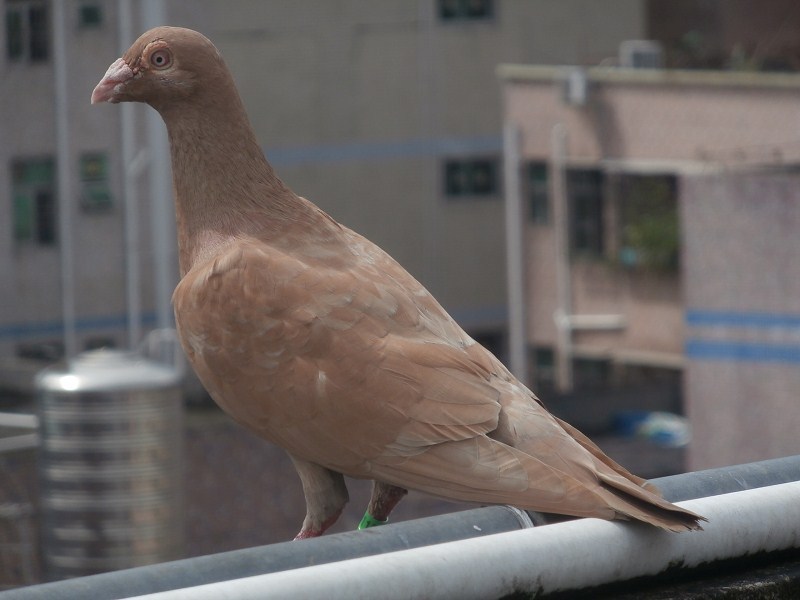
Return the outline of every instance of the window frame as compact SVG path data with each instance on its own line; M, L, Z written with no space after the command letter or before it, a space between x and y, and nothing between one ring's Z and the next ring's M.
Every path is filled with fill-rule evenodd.
M46 248L54 248L58 246L58 202L56 176L56 162L53 156L16 157L10 162L12 215L11 223L13 243L18 247L31 246ZM23 226L21 219L28 221ZM19 215L23 209L27 214ZM34 174L40 169L39 175Z
M552 211L550 189L550 166L546 160L532 160L523 163L523 192L527 207L528 221L534 225L547 226L552 225Z
M678 197L678 178L675 173L667 172L652 173L619 173L616 184L618 241L614 250L618 263L629 269L646 269L667 272L677 272L680 267L680 231Z
M568 168L566 172L566 192L569 211L569 243L571 256L599 259L604 258L606 237L605 209L606 205L605 191L606 185L606 173L600 168Z
M52 42L51 17L49 3L44 0L7 0L4 4L4 23L6 40L5 57L7 62L11 64L34 64L47 63L50 59L52 52ZM14 25L12 19L18 21Z
M473 156L446 157L441 160L442 193L447 202L452 202L496 200L502 197L502 178L501 157L494 155L471 155ZM485 183L481 183L478 179L477 171L486 168L489 180ZM457 179L465 180L459 183Z
M109 171L110 167L108 154L103 151L85 151L79 157L79 173L82 189L80 205L84 213L105 213L111 211L114 206L113 195L109 186Z
M439 22L445 24L488 23L494 22L497 15L497 3L493 0L437 0L436 5L436 17ZM480 4L482 9L479 13L471 6L475 4Z

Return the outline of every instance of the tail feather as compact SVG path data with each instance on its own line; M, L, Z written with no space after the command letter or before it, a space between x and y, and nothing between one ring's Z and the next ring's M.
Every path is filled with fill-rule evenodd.
M631 473L607 455L593 442L583 433L568 423L556 417L554 417L558 423L570 436L590 453L596 459L617 473L640 486L645 486L649 485L646 480ZM653 485L649 487L655 489Z
M645 522L663 529L675 532L698 530L703 530L700 521L708 521L704 517L670 503L651 491L627 481L621 482L618 477L608 477L600 473L601 487L610 506L621 516Z
M699 521L708 521L704 517L679 507L663 499L657 488L643 479L632 474L600 450L591 440L578 430L564 421L557 419L561 427L592 455L595 461L598 476L601 482L600 493L620 517L642 521L667 530L676 532L703 529Z

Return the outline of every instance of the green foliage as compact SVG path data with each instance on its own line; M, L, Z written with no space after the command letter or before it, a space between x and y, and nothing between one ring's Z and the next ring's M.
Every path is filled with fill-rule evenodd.
M637 254L639 264L647 268L658 270L672 270L677 268L679 252L679 226L676 212L657 214L643 216L638 221L627 226L625 232L628 244Z
M623 249L620 255L620 261L624 264L655 270L668 271L676 270L678 266L680 246L680 235L674 184L674 178L659 176L635 176L628 179L622 207L622 225Z

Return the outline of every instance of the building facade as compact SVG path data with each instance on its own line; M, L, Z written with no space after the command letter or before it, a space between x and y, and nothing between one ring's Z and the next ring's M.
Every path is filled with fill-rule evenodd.
M796 142L800 111L796 100L800 76L779 74L598 68L578 71L563 68L506 66L501 69L507 119L521 131L522 189L526 204L526 264L528 337L540 386L549 383L562 390L580 386L582 378L625 379L652 377L683 379L684 405L693 429L688 468L698 469L793 454L800 450L795 430L800 424L792 391L800 382L800 267L796 259L800 246L800 146Z
M0 302L0 371L3 381L14 385L30 377L18 357L52 358L61 354L63 245L58 214L69 216L77 347L135 344L142 335L130 327L129 306L144 332L163 320L164 290L157 287L155 272L160 268L173 283L178 279L173 239L164 241L151 172L160 159L149 148L148 107L89 106L88 95L108 65L146 27L165 22L201 30L219 46L235 77L259 139L281 176L298 192L386 249L419 278L472 334L502 355L506 323L501 168L501 109L493 67L500 62L596 63L615 53L620 40L641 37L644 19L640 0L615 0L598 7L595 2L397 0L332 2L328 0L211 1L3 0L4 27L0 28L0 224L0 276L5 283ZM56 59L63 59L68 117L68 199L59 198L55 99ZM65 55L60 57L54 46L56 31L64 31ZM123 136L121 118L124 110L133 111L127 136ZM125 276L132 264L136 277Z

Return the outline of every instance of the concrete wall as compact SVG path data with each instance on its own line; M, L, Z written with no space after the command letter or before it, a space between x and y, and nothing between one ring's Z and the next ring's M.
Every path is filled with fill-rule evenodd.
M797 392L800 387L800 195L800 176L794 174L754 173L684 177L681 205L686 263L684 278L688 333L687 342L686 396L695 439L687 459L692 470L790 455L800 453L800 415Z
M100 28L80 28L77 21L78 1L66 0L68 51L67 57L71 164L71 217L73 224L77 315L86 336L112 334L122 343L125 305L123 278L124 269L121 188L122 167L117 159L119 115L111 110L93 108L88 104L91 90L118 51L114 26L116 2L103 3L107 24ZM60 281L60 245L40 246L32 242L15 243L12 230L13 216L11 162L16 159L55 157L54 75L52 38L49 61L39 63L11 63L6 56L5 26L0 31L0 76L3 82L0 88L0 224L0 279L5 282L0 297L0 355L10 355L18 341L60 338L59 323L61 316ZM109 186L113 194L112 207L104 212L90 213L79 208L82 188L79 178L79 157L83 152L108 152ZM99 328L87 325L99 319L111 319L111 326ZM142 231L147 231L144 215Z
M496 0L494 17L485 22L441 22L435 0L313 0L165 1L169 24L192 27L206 33L220 48L234 74L257 133L271 160L288 183L346 224L367 235L397 257L471 330L502 331L505 325L505 291L501 193L487 200L452 203L443 198L442 159L455 156L500 155L502 111L494 69L497 63L510 61L594 64L614 54L621 39L641 37L645 20L641 0L613 0L600 7L593 1ZM119 153L119 106L90 107L87 96L107 67L120 54L115 1L102 2L103 22L97 29L78 27L79 0L66 0L72 148L75 152L107 151L114 205L107 213L90 215L74 209L77 304L81 337L109 336L124 344L123 209L120 202L123 170ZM0 295L0 358L14 354L17 343L60 338L59 248L17 247L8 226L0 228L0 279L10 283ZM10 161L16 157L54 155L53 62L12 65L2 53L0 65L0 223L11 223ZM145 174L140 188L144 315L152 315L154 305L150 199ZM137 107L137 133L143 133L146 107ZM77 163L73 167L73 190L79 190ZM5 28L0 28L0 47L5 49ZM143 31L135 15L134 34Z

